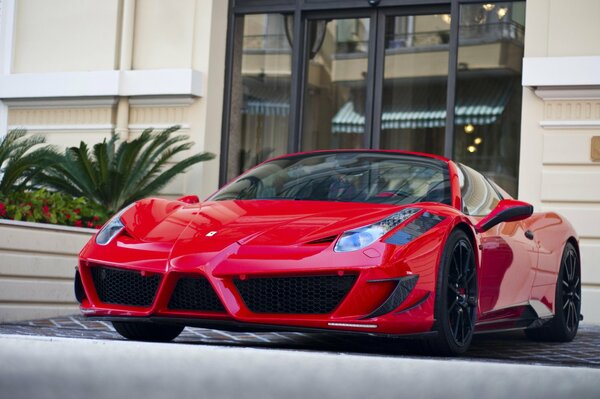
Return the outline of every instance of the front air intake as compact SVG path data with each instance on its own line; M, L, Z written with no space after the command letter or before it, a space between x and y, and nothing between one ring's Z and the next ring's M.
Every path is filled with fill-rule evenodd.
M357 279L356 275L328 275L324 276L290 277L249 278L244 280L234 278L234 283L248 309L254 313L325 314L330 313L335 310L348 293Z
M159 285L161 280L161 276L157 274L149 276L142 276L140 272L128 270L97 266L93 266L90 270L95 289L99 299L104 303L140 307L148 307L152 305Z
M168 309L175 310L186 310L204 312L214 312L225 313L225 308L217 296L209 281L204 277L185 277L178 280L175 288L168 305Z

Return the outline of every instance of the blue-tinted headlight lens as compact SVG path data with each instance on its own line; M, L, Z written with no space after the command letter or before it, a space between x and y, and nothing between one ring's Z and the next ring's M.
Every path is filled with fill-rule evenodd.
M347 252L361 249L373 243L388 232L408 219L420 210L419 208L407 208L393 214L378 222L371 225L362 227L344 232L338 240L334 248L334 252Z
M96 236L96 243L100 245L106 245L125 227L120 219L120 213L103 226Z
M98 233L96 236L95 242L100 245L106 245L123 230L124 226L123 222L121 220L121 216L131 207L135 205L135 202L122 209L107 222Z

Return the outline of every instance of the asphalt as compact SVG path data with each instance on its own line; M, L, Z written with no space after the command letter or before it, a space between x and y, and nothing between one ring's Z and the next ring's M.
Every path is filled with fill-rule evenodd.
M400 357L411 356L434 359L422 353L414 342L390 339L341 335L272 332L260 333L237 333L197 328L186 328L175 342L181 344L216 346L250 347L268 349L286 349L319 352L353 354L367 356L383 356ZM600 368L600 326L582 322L576 339L569 343L541 343L529 341L521 331L507 333L476 335L469 351L461 360L471 361L558 366ZM0 334L76 338L107 341L123 340L121 336L115 332L110 323L88 320L80 316L64 317L7 324L0 324Z

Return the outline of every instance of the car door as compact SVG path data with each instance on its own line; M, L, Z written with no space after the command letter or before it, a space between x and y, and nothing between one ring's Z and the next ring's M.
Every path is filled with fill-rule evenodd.
M498 311L528 303L535 274L535 265L537 264L538 250L536 243L527 237L527 224L522 221L500 223L484 233L480 237L481 264L478 272L479 280L479 307L482 318L491 317ZM459 177L461 181L461 191L463 212L471 217L474 224L490 213L503 197L486 178L474 170L463 165L459 165Z

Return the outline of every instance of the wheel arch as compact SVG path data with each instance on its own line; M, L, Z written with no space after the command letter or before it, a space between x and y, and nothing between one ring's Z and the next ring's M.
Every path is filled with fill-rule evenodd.
M458 229L462 230L466 234L470 241L474 251L474 252L477 257L477 252L478 246L474 231L472 227L465 222L464 221L460 221L454 228L454 229Z
M574 247L577 253L577 255L581 263L581 258L579 244L577 240L574 236L569 236L566 241L565 246L567 242L568 243L571 243Z

